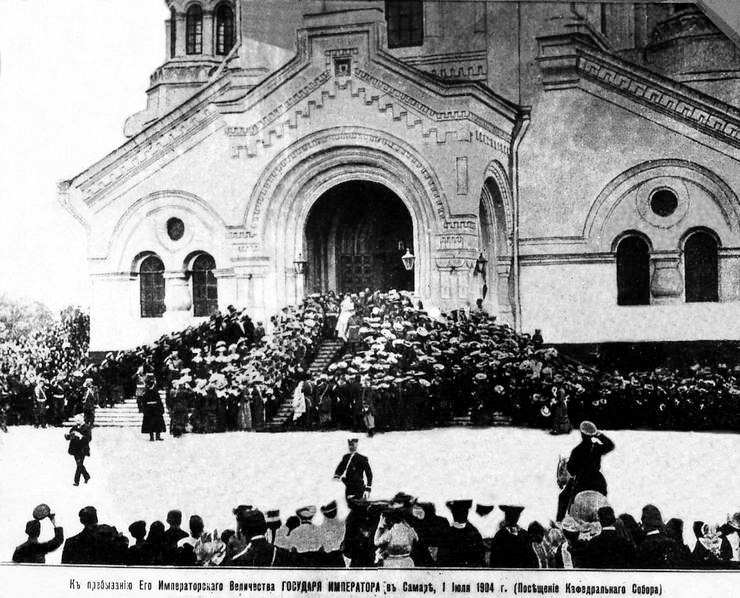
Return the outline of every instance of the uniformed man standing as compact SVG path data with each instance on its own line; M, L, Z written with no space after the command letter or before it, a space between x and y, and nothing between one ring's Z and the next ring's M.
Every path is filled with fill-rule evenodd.
M373 478L372 471L367 457L357 452L358 438L352 438L348 440L348 448L349 452L345 454L337 467L334 476L334 480L341 480L345 485L345 496L349 503L350 498L358 499L367 498L370 492Z

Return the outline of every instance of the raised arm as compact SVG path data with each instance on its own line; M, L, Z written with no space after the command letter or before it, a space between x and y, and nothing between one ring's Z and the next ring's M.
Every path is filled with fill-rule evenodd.
M600 452L602 455L611 452L615 447L614 443L607 437L603 433L599 432L596 436L601 443Z
M44 553L52 552L61 546L64 540L63 528L55 526L54 529L54 538L46 542L39 543L40 548L42 549Z

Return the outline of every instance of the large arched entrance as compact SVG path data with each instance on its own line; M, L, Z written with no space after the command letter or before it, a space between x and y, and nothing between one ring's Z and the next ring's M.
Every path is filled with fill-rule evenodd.
M342 292L356 292L366 289L381 289L414 290L414 272L405 270L401 258L407 248L413 250L413 227L411 215L401 199L386 186L373 182L356 180L342 183L326 191L311 208L305 226L305 245L307 252L306 292L325 292L331 290Z

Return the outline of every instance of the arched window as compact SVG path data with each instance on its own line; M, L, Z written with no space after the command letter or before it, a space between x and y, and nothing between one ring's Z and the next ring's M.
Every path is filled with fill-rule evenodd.
M617 265L618 305L648 305L650 301L650 281L649 248L647 242L642 238L636 235L628 235L619 242L616 259Z
M186 16L186 52L188 55L195 54L202 54L202 42L203 14L200 5L194 4L188 10Z
M386 0L385 4L388 44L389 48L423 45L423 0Z
M233 48L234 42L234 14L230 5L226 3L222 3L217 7L215 15L215 29L216 51L216 55L226 55Z
M176 54L177 38L177 23L176 12L173 7L170 12L170 58L174 58Z
M165 311L165 303L164 305L165 294L164 265L159 257L153 255L146 258L141 264L139 273L140 281L140 301L141 317L146 318L161 317Z
M718 247L716 239L707 231L696 231L687 238L684 244L684 258L686 302L718 302Z
M218 293L217 280L213 272L216 267L214 259L209 254L201 254L194 261L192 267L193 300L194 310L194 316L199 317L209 316L218 310Z

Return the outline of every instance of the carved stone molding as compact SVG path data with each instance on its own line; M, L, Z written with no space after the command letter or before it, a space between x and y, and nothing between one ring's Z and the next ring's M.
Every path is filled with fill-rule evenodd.
M388 135L381 132L348 131L340 132L336 131L313 137L295 147L288 150L277 163L265 170L264 179L260 180L255 189L256 193L250 200L250 214L248 225L254 229L258 229L264 202L272 195L274 187L291 167L309 155L331 144L345 142L354 145L369 147L381 147L396 157L402 158L419 176L430 192L438 217L444 218L447 211L445 205L446 199L433 174L411 150Z
M407 106L437 122L460 121L466 120L476 125L495 136L502 143L494 149L504 152L508 151L510 136L503 130L473 112L464 109L441 112L435 110L426 104L369 73L357 67L354 74L359 79L382 91Z
M127 158L117 163L111 169L104 169L97 175L84 182L80 187L87 204L91 205L95 203L102 193L135 171L145 168L157 161L167 153L177 144L194 135L208 126L218 118L218 114L214 108L209 105L195 112L192 116L142 147L133 147Z
M598 49L573 36L565 35L538 38L539 50L538 62L543 73L543 84L546 90L566 89L579 86L582 77L637 103L669 116L700 131L735 147L740 147L740 111L730 105L702 94L685 85L664 77Z
M710 135L717 137L734 146L740 148L740 118L701 101L663 86L658 81L651 81L634 72L605 63L594 57L580 56L578 63L579 73L620 94L668 115Z

